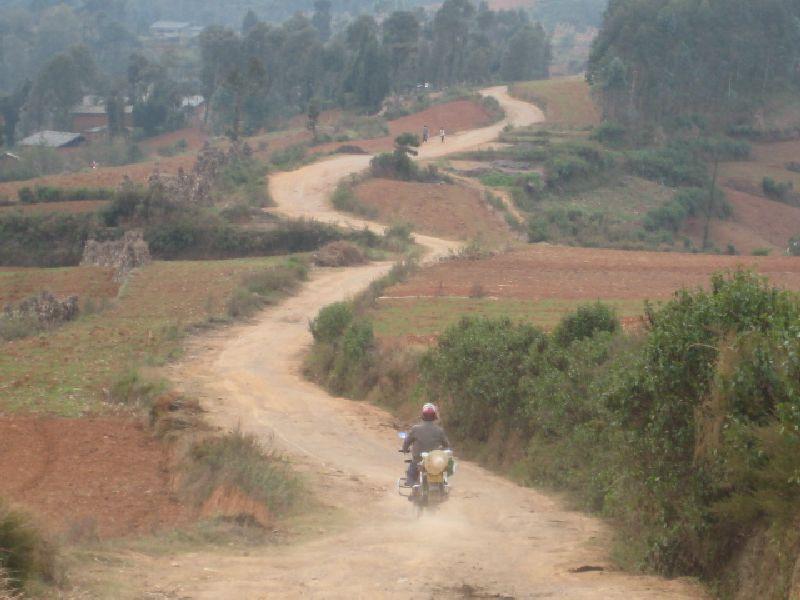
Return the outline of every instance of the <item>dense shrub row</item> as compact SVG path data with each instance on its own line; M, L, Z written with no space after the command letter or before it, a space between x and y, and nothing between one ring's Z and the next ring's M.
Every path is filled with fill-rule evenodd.
M87 239L107 240L120 237L124 229L142 228L154 258L167 260L184 259L213 259L284 254L316 250L328 242L345 239L373 247L384 245L389 241L367 230L342 230L334 226L311 221L277 221L262 229L243 228L228 221L211 210L174 204L151 191L130 191L117 194L109 206L99 214L63 214L25 215L18 213L0 214L0 266L44 266L48 267L78 265Z
M641 335L621 334L614 315L603 305L588 306L567 317L553 335L508 320L465 319L442 334L436 347L421 357L404 360L383 355L373 344L371 326L344 304L324 310L313 326L316 343L312 371L342 392L369 398L394 398L393 402L439 401L451 439L493 464L510 468L520 480L568 489L585 506L616 520L624 540L617 557L628 565L670 574L697 574L713 582L722 596L747 588L750 597L786 597L800 542L797 525L800 515L800 303L795 295L773 288L750 272L714 276L709 291L681 291L665 306L647 309L647 330ZM755 579L747 571L764 574Z
M115 194L114 190L103 188L59 188L48 186L36 186L35 188L23 187L18 190L18 197L21 203L26 204L61 202L92 200L110 200Z
M93 214L66 214L56 213L37 215L27 215L12 212L0 214L0 266L51 267L75 265L79 263L85 243L90 237L101 240L115 237L119 232L102 228Z
M678 191L671 201L646 213L643 222L645 228L649 231L656 231L660 229L664 229L677 232L687 218L709 214L710 190L697 188L685 188ZM732 214L732 208L726 199L723 191L718 189L714 191L713 217L723 219L729 218Z

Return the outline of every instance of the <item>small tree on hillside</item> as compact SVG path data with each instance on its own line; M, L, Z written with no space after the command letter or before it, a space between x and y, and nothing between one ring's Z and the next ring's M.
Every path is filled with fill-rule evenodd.
M113 139L125 133L125 101L118 92L114 92L106 98L105 105L106 113L108 121L108 132L109 138Z
M307 113L307 127L312 133L313 139L315 143L318 141L318 134L317 130L319 118L321 113L318 101L316 99L312 99L309 103Z

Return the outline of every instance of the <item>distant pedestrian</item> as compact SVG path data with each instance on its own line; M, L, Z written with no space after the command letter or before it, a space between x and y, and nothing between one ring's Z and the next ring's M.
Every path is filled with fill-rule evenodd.
M439 134L441 139L441 142L444 143L445 141L445 130L444 128L440 128Z
M422 130L422 134L423 142L428 142L429 138L429 129L427 125L424 125Z

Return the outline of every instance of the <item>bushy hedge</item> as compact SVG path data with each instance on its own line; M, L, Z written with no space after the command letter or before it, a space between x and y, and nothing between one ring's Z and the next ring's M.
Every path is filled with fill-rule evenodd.
M317 341L313 355L319 378L341 392L407 406L430 400L440 403L445 425L461 452L469 450L491 464L506 466L523 482L545 484L567 490L586 507L614 518L620 532L618 558L629 565L672 575L700 575L713 583L725 598L746 585L754 597L786 597L800 545L800 396L800 301L796 295L772 287L749 271L713 276L709 291L680 291L665 305L646 309L646 329L637 335L622 334L611 309L601 305L584 306L562 320L553 335L506 319L467 318L444 331L436 346L421 357L389 355L373 348L370 324L344 303L324 309L312 327Z
M47 186L36 186L35 188L23 187L18 190L18 197L21 203L26 204L64 202L90 200L108 200L114 197L115 193L114 190L103 188L78 188L70 189Z
M800 512L800 366L800 305L796 296L773 288L748 272L714 276L710 291L683 291L662 308L648 310L649 330L642 340L595 330L594 336L571 339L567 346L551 343L549 337L526 325L514 325L508 321L466 320L448 330L423 364L429 397L442 402L448 428L459 439L488 442L493 438L523 441L527 450L516 472L530 482L545 482L572 490L591 507L616 518L622 527L628 558L667 574L697 574L720 582L721 589L736 590L736 559L746 537L767 531L772 546L754 567L778 570L778 576L759 584L762 590L779 589L790 580L799 537L795 526ZM778 566L772 564L778 556L788 557Z
M631 151L626 154L626 168L631 174L669 186L692 186L703 187L707 179L707 169L705 163L699 159L688 147L678 144L674 144L664 147Z
M762 181L762 189L764 193L768 198L781 202L788 202L792 199L794 187L792 181L780 182L770 177L764 177Z
M545 178L548 188L556 190L564 190L604 174L614 167L615 162L613 157L608 151L588 143L569 143L555 146L550 149L545 164L546 173Z
M106 239L116 236L118 232L102 228L93 214L68 214L56 213L37 215L25 215L13 212L0 215L0 265L7 266L34 267L54 267L75 265L79 263L85 243L89 238Z
M686 188L678 191L670 202L647 212L643 220L644 227L649 231L664 229L677 232L688 218L707 214L710 197L710 191L706 189L694 188ZM732 207L728 202L723 191L718 189L715 192L713 211L713 216L722 219L729 218L732 213Z

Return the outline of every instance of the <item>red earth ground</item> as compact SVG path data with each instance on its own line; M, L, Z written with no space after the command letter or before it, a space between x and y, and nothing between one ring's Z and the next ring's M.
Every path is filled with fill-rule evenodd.
M459 100L432 106L424 111L393 120L388 122L390 135L369 140L346 142L334 142L316 146L313 150L321 152L330 152L343 145L356 145L369 153L391 150L394 144L394 138L404 132L409 132L421 135L423 125L428 125L432 136L431 143L441 143L435 136L441 127L449 134L485 126L492 122L492 118L488 111L481 105L470 100Z
M140 424L127 418L115 417L73 419L35 417L0 417L0 496L24 506L46 529L78 539L105 538L133 533L144 534L186 521L191 511L179 503L174 494L168 467L169 457L166 447L146 432Z
M547 299L590 300L607 298L622 299L668 299L678 288L707 286L711 273L739 267L751 268L768 277L772 284L794 290L800 290L800 260L792 257L746 257L650 252L636 252L539 245L477 261L462 260L441 262L421 270L406 282L390 288L384 295L391 297L457 296L468 297L476 284L481 286L488 296L537 300Z
M711 223L710 238L720 250L725 251L731 243L740 254L750 254L756 249L763 248L771 250L773 254L782 254L788 246L789 239L800 233L800 208L773 201L760 196L728 188L723 188L727 199L733 209L733 214L730 219L722 221L716 220ZM697 246L701 248L705 219L694 219L688 221L683 231Z
M415 231L451 239L467 240L479 236L493 240L508 238L508 230L501 216L492 212L482 199L478 190L457 185L407 182L376 178L367 180L356 187L356 195L363 204L377 211L377 220L386 223L411 223Z
M39 268L25 268L3 267L0 271L0 306L20 300L46 290L58 297L78 296L83 300L90 298L94 300L109 299L116 297L120 285L113 280L115 271L111 268L84 266L85 267L47 269Z

